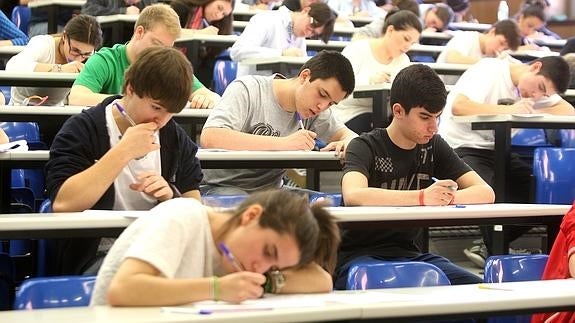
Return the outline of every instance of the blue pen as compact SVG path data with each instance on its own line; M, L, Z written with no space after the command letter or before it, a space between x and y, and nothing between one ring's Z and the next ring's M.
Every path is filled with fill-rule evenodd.
M218 246L220 250L223 254L232 264L236 271L243 271L245 270L241 264L235 257L231 252L227 246L223 242L218 245Z
M119 103L115 102L114 105L125 119L129 122L131 126L135 126L137 125L135 121L128 115L124 109Z
M206 18L202 18L202 23L204 27L205 28L209 26L210 25Z
M457 186L447 186L447 188L449 188L451 190L455 191L457 190ZM435 177L431 177L431 179L435 182L440 181Z

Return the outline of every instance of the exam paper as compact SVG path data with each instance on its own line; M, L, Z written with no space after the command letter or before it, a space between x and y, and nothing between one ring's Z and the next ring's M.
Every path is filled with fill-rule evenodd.
M3 144L0 144L0 152L17 151L27 151L28 149L27 141L25 140L17 140L19 141L15 141Z

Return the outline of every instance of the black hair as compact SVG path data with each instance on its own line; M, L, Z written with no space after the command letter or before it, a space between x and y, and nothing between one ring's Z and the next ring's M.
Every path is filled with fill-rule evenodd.
M411 11L405 10L392 9L386 16L384 22L382 33L384 35L389 25L393 26L395 30L406 30L410 28L415 28L420 34L422 31L422 24L419 18Z
M432 68L426 65L420 64L413 64L401 70L396 76L392 84L390 95L390 105L392 106L396 103L400 103L407 115L412 108L419 107L423 108L431 113L438 113L442 111L445 105L447 96L447 92L443 82Z
M352 65L351 64L348 59L339 52L333 51L323 50L308 60L301 68L298 75L305 69L310 69L310 83L316 79L328 79L334 77L338 81L342 88L347 93L346 97L353 92L355 85L355 79Z

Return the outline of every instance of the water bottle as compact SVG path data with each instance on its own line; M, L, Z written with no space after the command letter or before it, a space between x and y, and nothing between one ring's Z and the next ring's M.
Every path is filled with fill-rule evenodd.
M509 8L507 3L506 0L501 0L498 7L497 16L498 21L508 19L509 15Z

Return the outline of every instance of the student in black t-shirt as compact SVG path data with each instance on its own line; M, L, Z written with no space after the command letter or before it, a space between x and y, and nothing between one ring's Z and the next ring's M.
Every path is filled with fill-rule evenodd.
M376 129L352 140L347 148L342 183L342 192L346 206L401 206L493 203L495 197L492 188L484 182L478 174L465 164L437 133L439 118L445 104L447 94L443 83L431 68L420 64L409 66L398 73L392 85L390 96L393 118L391 124L385 129ZM482 281L479 277L457 266L441 256L422 252L419 243L422 233L422 229L344 231L335 278L335 287L340 290L345 287L350 262L360 259L374 259L396 261L424 261L435 265L445 272L452 284L478 283Z

